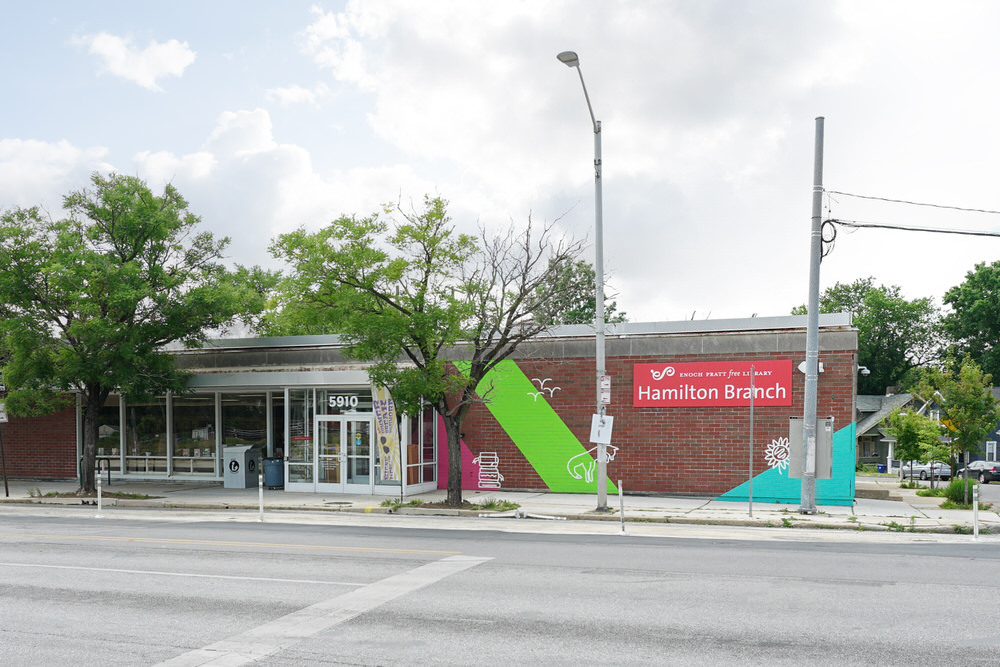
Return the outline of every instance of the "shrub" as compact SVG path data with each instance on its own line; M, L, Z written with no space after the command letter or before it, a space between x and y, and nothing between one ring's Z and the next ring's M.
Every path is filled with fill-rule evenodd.
M965 480L962 478L958 478L951 481L944 491L944 496L953 503L960 504L965 503ZM969 495L970 502L972 495L971 487L977 485L978 481L969 478L968 482L970 486Z

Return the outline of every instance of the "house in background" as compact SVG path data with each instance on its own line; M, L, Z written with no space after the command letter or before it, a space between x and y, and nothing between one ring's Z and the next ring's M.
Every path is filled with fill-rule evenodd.
M937 407L933 403L927 404L918 396L908 393L881 396L861 395L856 396L856 412L857 434L856 463L861 464L884 466L888 469L897 464L892 450L893 444L881 422L895 409L910 405L918 411L925 411L930 417L939 418ZM1000 460L1000 423L993 430L980 445L980 451L970 453L968 461L985 460ZM995 398L1000 399L1000 387L993 387L992 391ZM964 465L959 454L958 467Z
M894 455L892 451L892 442L888 437L882 422L893 410L914 403L915 396L909 393L881 395L857 395L856 401L857 444L856 451L856 463L862 464L888 466Z

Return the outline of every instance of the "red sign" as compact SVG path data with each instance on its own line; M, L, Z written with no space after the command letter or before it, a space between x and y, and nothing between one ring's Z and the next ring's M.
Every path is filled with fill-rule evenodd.
M752 361L681 363L677 364L657 363L635 364L633 370L633 406L638 407L697 407L720 406L749 406L751 393L751 366L754 374L754 406L792 406L792 379L793 365L791 360L772 361Z

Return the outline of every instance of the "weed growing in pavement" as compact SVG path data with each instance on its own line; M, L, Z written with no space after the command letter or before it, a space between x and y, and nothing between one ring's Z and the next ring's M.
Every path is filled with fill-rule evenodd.
M782 520L782 526L786 528L790 528L794 526L793 525L791 518L787 517L782 517L781 522Z
M887 526L890 531L899 532L903 532L904 526L894 521L892 521L887 524L882 524Z
M414 499L405 503L396 498L387 498L381 502L380 506L388 508L393 512L401 507L416 507L422 505L424 501L420 499Z
M490 497L483 500L478 504L484 509L500 512L513 510L520 508L519 504L502 499L498 499Z
M847 519L848 521L855 522L858 520L857 516L849 516Z
M945 488L941 487L932 488L923 488L917 491L916 494L917 496L926 497L943 497L947 494Z

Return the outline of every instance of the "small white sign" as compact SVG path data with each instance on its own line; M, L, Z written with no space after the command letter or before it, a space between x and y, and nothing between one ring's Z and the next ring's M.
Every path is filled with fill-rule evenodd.
M600 387L602 391L606 390L610 391L611 387L611 375L602 375L600 379Z
M602 415L596 414L592 416L592 424L590 438L590 442L594 443L607 445L611 444L611 437L614 417L607 415Z
M6 411L4 402L0 402L0 423L8 423L8 416Z

